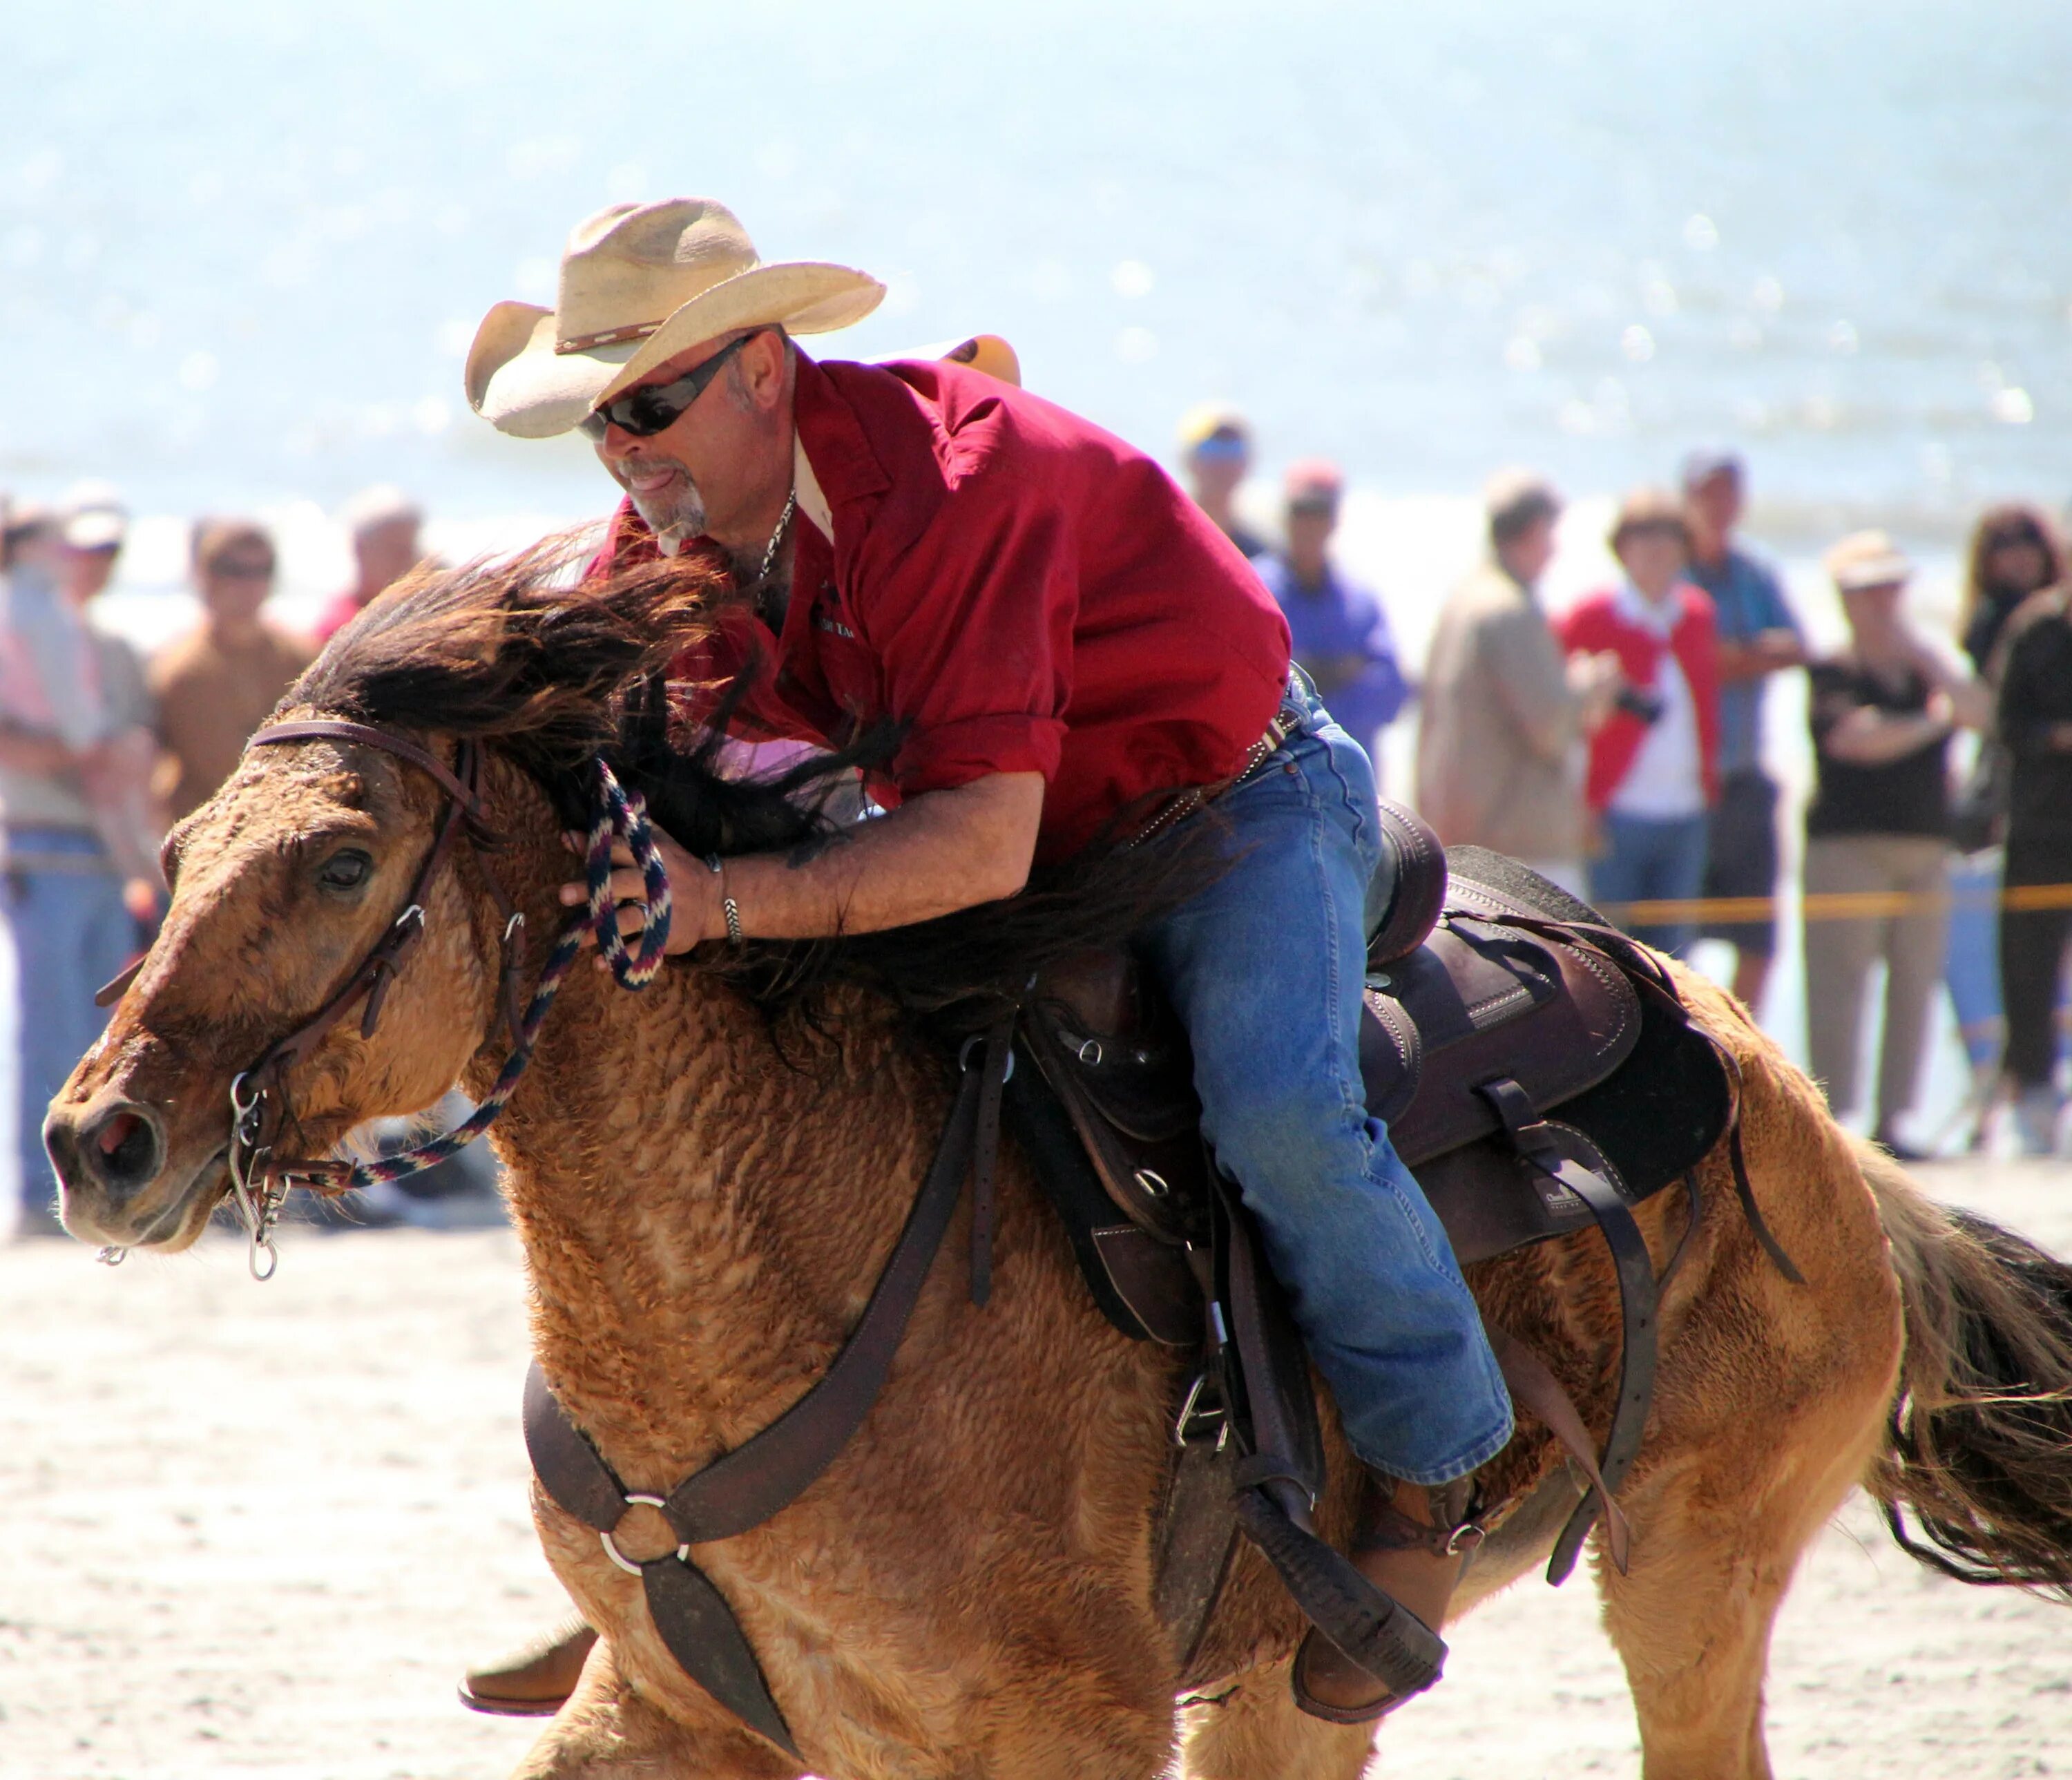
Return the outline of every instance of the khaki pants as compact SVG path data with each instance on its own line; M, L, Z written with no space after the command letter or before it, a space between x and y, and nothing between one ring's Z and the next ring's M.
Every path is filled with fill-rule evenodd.
M1859 1094L1859 1063L1865 982L1873 962L1882 958L1887 969L1884 1025L1875 1112L1879 1130L1911 1108L1920 1073L1929 1006L1942 970L1948 924L1947 908L1933 903L1914 912L1866 918L1808 919L1804 927L1810 1063L1837 1116L1855 1110ZM1942 839L1914 836L1867 835L1807 838L1803 886L1809 896L1823 893L1901 892L1933 898L1944 889L1950 849Z

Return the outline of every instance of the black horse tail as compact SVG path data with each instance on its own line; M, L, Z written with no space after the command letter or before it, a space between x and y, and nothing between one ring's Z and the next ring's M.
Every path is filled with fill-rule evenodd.
M1920 1562L1967 1584L2017 1586L2072 1601L2072 1266L1974 1213L1939 1205L1922 1193L1887 1155L1865 1149L1863 1170L1877 1201L1903 1293L1906 1353L1883 1447L1864 1481L1899 1545Z

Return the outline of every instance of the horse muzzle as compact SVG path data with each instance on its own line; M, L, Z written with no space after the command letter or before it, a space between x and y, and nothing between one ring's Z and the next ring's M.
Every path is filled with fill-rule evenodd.
M125 1247L184 1247L198 1235L217 1195L197 1190L221 1171L221 1151L187 1170L174 1168L163 1116L153 1107L116 1096L101 1096L82 1105L54 1104L43 1125L43 1141L60 1184L64 1217L68 1229L84 1241Z

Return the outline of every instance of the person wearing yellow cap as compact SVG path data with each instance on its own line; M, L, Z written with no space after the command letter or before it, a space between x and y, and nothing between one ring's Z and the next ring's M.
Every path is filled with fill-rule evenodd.
M1218 403L1202 403L1187 412L1178 430L1183 462L1194 500L1247 558L1257 558L1268 549L1267 541L1246 526L1235 511L1235 497L1250 471L1251 438L1248 423L1236 410Z

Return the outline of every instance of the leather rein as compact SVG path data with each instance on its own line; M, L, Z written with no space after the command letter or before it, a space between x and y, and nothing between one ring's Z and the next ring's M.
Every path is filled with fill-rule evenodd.
M624 987L643 988L660 969L671 915L667 878L638 793L625 791L602 758L595 763L598 793L585 859L590 898L561 930L528 1004L521 1009L518 992L525 964L525 922L485 857L495 844L480 796L483 747L471 738L460 740L453 767L414 741L372 725L321 717L269 726L250 738L249 748L322 740L375 747L428 774L445 794L438 827L395 918L339 987L306 1021L268 1046L230 1085L231 1134L227 1150L232 1198L249 1239L249 1264L255 1279L270 1279L279 1260L273 1234L290 1190L298 1185L330 1197L422 1172L466 1147L493 1124L530 1063L539 1031L587 931L596 934L602 954ZM358 1005L361 1039L373 1038L392 983L426 934L427 901L437 876L464 839L502 922L496 1012L513 1045L489 1095L462 1125L428 1141L368 1162L295 1156L284 1146L290 1132L299 1140L302 1128L287 1089L288 1074ZM612 845L623 838L643 870L646 902L637 948L621 939L610 886ZM142 960L96 997L104 1005L117 998L142 968ZM111 1247L100 1258L117 1264L127 1251Z

